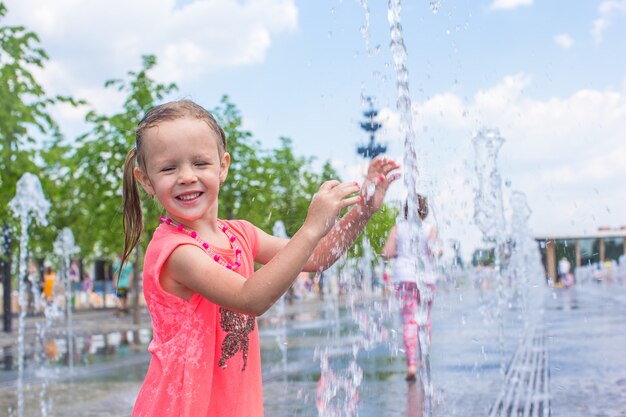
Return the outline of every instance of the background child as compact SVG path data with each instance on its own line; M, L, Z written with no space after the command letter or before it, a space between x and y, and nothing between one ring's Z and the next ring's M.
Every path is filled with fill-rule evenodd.
M402 303L403 343L405 347L407 368L406 381L415 381L417 373L418 331L418 325L426 326L430 343L431 335L431 311L437 275L435 259L442 256L442 252L434 225L426 222L429 212L428 203L426 197L418 195L418 211L419 223L408 222L408 203L404 203L402 220L392 227L382 253L384 259L394 259L392 278L397 294ZM426 303L426 313L425 322L417 323L418 309L422 303ZM413 227L417 227L417 249L412 248L410 243Z
M122 254L120 254L113 267L115 272L114 275L113 284L116 291L116 295L118 299L118 309L116 313L117 316L122 316L128 314L128 295L129 287L133 279L133 269L132 264L126 263L122 266L121 259L122 261Z
M44 279L42 283L42 293L44 298L48 304L51 304L54 298L54 290L55 284L56 274L51 266L46 266L44 272Z
M395 162L383 158L375 160L369 165L366 182L375 185L367 196L359 194L361 188L354 182L327 181L321 186L311 202L303 225L290 240L272 236L244 220L221 220L217 218L219 189L227 177L230 161L224 133L210 113L188 99L160 105L148 112L137 128L136 145L128 154L124 169L124 213L125 245L122 262L126 261L141 235L143 226L137 180L148 194L158 200L166 212L147 249L144 261L144 295L152 318L153 339L149 347L152 359L133 412L134 417L157 416L263 416L259 339L255 316L263 314L289 287L301 271L320 271L331 265L349 248L371 217L380 207L389 184L397 178ZM338 221L339 212L350 206L348 213ZM265 265L254 272L254 262Z

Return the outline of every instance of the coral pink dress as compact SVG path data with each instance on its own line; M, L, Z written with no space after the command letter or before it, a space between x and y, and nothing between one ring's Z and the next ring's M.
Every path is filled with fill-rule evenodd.
M263 409L261 364L258 331L255 318L231 312L194 293L189 302L166 292L160 285L159 277L161 269L174 249L180 245L200 245L196 240L170 226L160 225L156 230L145 254L143 283L146 302L152 318L153 338L149 346L152 357L147 374L136 401L132 417L263 417ZM223 221L237 238L242 248L242 264L237 271L246 278L254 272L253 261L258 249L255 228L250 223L243 221ZM230 262L234 263L234 249L211 248Z

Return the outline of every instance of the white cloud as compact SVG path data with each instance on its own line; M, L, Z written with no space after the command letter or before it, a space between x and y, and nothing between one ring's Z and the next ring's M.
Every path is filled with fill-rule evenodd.
M480 232L472 226L474 189L477 178L474 168L474 152L471 142L473 132L482 127L498 127L506 141L501 149L498 165L502 179L511 183L510 188L503 184L505 207L512 190L525 192L534 213L530 220L531 228L537 233L581 233L595 230L602 225L618 226L624 223L626 183L626 141L626 89L580 90L568 96L537 100L525 93L532 85L532 78L524 73L505 77L499 84L478 92L465 103L460 97L449 93L435 96L424 102L414 104L414 117L417 135L416 148L422 160L421 165L432 184L431 194L437 204L438 216L444 237L462 237L465 246L473 247L480 244ZM386 138L404 138L398 127L398 118L390 109L381 111L386 117ZM401 139L393 143L393 151L401 157L403 149Z
M529 6L533 4L534 0L494 0L489 7L490 10L503 10L501 9L510 10L517 8L521 6Z
M103 89L104 82L111 78L123 78L127 70L139 68L141 55L154 53L160 62L151 75L158 80L169 82L189 81L216 71L248 66L263 62L275 36L295 31L298 25L298 11L293 0L251 0L244 2L233 0L195 0L178 7L176 0L56 0L52 2L41 0L7 0L6 24L19 24L38 34L45 50L51 58L42 70L35 68L33 72L48 94L60 94L88 100L91 107L105 114L119 108L123 96L114 89ZM84 128L79 122L87 109L75 109L62 105L52 111L67 137L83 132Z
M574 43L573 39L567 34L559 34L555 36L554 35L553 41L554 39L555 44L565 49L568 49L572 47Z
M78 0L58 0L51 2L40 0L8 0L7 5L11 22L22 24L39 34L46 49L64 68L76 68L70 75L74 84L87 81L102 83L106 77L110 77L120 68L133 68L139 61L140 55L154 53L161 60L156 75L174 81L196 77L214 71L256 64L263 61L275 35L296 30L298 23L298 13L293 0L254 0L243 2L234 0L212 1L195 1L177 8L175 0L95 0L86 2Z
M605 32L613 23L615 19L626 15L626 0L603 0L598 7L598 12L599 16L593 21L591 32L593 39L599 44L602 40Z

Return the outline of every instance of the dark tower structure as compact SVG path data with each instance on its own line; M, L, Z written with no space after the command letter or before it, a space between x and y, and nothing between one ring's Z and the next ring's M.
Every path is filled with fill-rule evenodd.
M381 123L374 121L374 118L378 115L378 111L374 107L373 101L372 97L366 97L370 108L363 112L366 120L360 123L361 128L369 134L369 143L364 146L359 146L357 149L357 153L366 158L372 159L381 154L387 151L387 146L375 142L375 133L382 127Z

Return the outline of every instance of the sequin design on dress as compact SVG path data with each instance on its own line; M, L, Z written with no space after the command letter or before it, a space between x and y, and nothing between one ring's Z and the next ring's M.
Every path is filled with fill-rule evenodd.
M228 332L222 344L222 354L218 363L223 370L227 367L226 360L232 357L241 349L243 358L243 364L242 371L246 369L249 344L249 333L254 331L255 317L233 312L220 306L220 326L223 331Z

